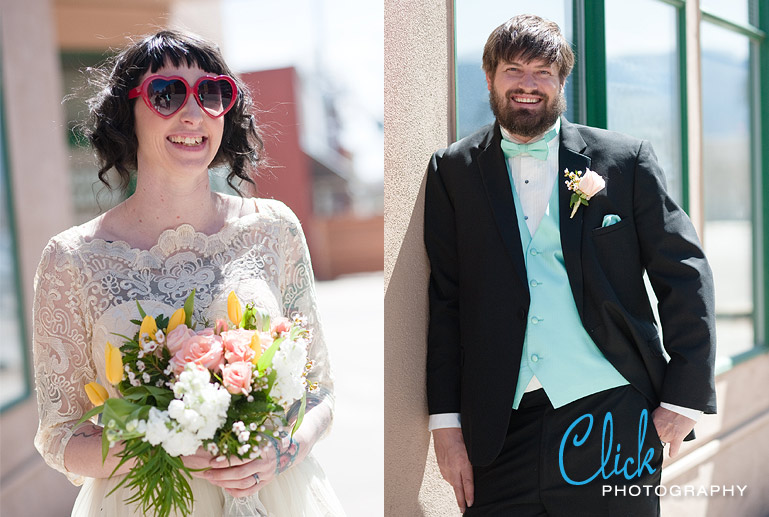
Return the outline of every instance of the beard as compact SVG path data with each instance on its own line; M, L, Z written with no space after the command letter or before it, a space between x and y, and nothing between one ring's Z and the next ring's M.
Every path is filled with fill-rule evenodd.
M509 106L509 99L515 94L526 94L522 91L508 91L504 97L497 93L496 88L492 88L489 95L489 100L492 111L500 125L512 134L528 138L540 135L553 126L560 115L566 111L566 101L563 87L555 98L551 98L538 91L531 92L531 94L541 96L544 109L534 112L528 109Z

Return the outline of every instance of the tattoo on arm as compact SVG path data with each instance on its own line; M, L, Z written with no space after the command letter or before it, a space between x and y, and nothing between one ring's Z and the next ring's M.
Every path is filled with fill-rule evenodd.
M285 471L293 465L298 455L300 447L300 444L292 439L290 439L290 443L286 449L281 449L281 443L275 437L268 437L276 452L276 467L275 474L277 475Z
M89 438L95 436L101 436L102 432L102 428L95 426L88 427L84 427L77 430L73 434L73 436L77 436Z

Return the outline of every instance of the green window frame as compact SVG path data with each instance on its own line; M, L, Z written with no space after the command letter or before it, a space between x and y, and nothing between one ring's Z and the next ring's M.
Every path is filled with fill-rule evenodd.
M26 400L32 394L32 379L30 365L30 353L26 344L29 343L25 315L26 300L23 294L20 271L20 262L18 254L18 237L14 205L10 164L7 145L4 103L4 90L0 87L0 161L3 198L0 202L0 210L4 211L8 226L10 246L8 252L9 263L13 278L12 285L3 285L3 290L11 290L16 298L15 314L3 316L15 318L18 329L18 342L14 343L9 340L3 342L0 346L15 346L20 347L21 361L18 367L22 368L21 379L23 384L18 395L3 402L0 406L0 413ZM2 69L2 53L0 50L0 84L3 84Z

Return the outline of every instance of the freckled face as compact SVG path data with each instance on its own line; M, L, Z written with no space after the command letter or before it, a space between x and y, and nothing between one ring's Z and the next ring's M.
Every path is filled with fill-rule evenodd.
M217 153L221 143L224 125L224 117L212 118L204 113L191 94L184 105L168 119L162 118L147 106L142 98L135 99L134 111L135 117L135 133L138 141L137 162L139 170L148 169L157 169L189 175L206 172ZM176 67L167 65L155 72L148 71L141 77L139 85L150 75L177 76L183 77L191 86L203 75L211 75L196 67Z
M537 136L545 132L567 108L564 93L564 84L560 81L557 64L535 59L526 63L516 59L511 62L500 61L494 74L486 73L487 84L490 94L490 105L500 125L515 135L525 139Z

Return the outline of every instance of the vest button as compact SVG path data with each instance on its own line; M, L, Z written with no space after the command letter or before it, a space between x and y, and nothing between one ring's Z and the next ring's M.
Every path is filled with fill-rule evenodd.
M542 320L536 317L532 317L530 321L531 321L531 323L536 325L537 324Z
M538 250L536 249L531 249L530 251L531 255L535 256L539 254Z
M531 357L531 361L534 362L538 362L539 358L538 355L534 354Z
M536 287L541 284L535 280L531 280L530 282L530 286L532 287Z

